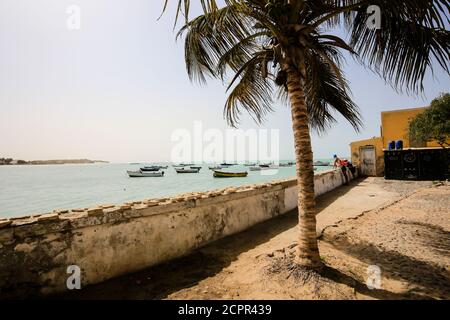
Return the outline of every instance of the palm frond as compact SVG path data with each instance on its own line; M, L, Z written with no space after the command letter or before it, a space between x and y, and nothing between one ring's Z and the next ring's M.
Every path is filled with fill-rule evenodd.
M236 125L242 110L247 110L258 123L272 108L274 88L278 86L278 97L286 99L286 64L298 71L304 83L306 99L310 116L311 126L321 133L335 121L334 114L339 112L357 131L362 125L358 109L350 97L350 91L342 71L343 51L348 51L357 56L360 61L377 72L395 87L405 86L407 90L420 91L426 71L431 70L435 59L447 73L449 69L449 32L443 28L446 22L442 15L450 10L447 0L293 0L289 1L243 0L224 0L225 6L219 8L215 1L201 0L204 14L186 22L176 37L185 36L185 56L187 72L191 80L203 83L208 76L225 81L227 74L231 73L230 93L223 112L231 125ZM367 25L367 9L368 5L378 5L382 12L382 30L372 30ZM337 36L324 33L329 27L344 25L352 36L349 44ZM178 1L178 10L188 17L190 0Z
M437 62L447 73L449 72L450 50L450 33L445 28L444 18L449 12L449 2L442 0L374 0L373 3L381 8L381 30L371 30L366 24L367 14L364 7L357 11L352 19L348 21L347 27L351 33L351 44L359 54L364 64L374 70L395 87L400 90L404 87L407 91L416 93L423 90L423 80L427 70L433 71L433 62Z
M174 26L176 26L180 15L184 15L185 23L188 23L189 19L190 8L191 2L190 0L177 0L177 5L176 14L174 22ZM218 8L217 4L215 0L197 0L201 4L203 11L205 15L210 14L214 14ZM164 0L164 3L160 17L158 19L165 13L169 4L169 0Z
M261 51L254 54L254 56L243 65L238 71L228 87L228 89L232 89L225 104L224 111L224 116L230 125L234 127L239 123L239 117L242 109L246 110L249 114L257 123L261 123L267 113L273 111L272 104L273 83L270 82L268 78L263 76L263 72L264 66L267 62L270 52L265 51ZM234 82L238 82L233 88Z
M351 98L348 83L340 70L339 66L336 65L331 57L325 58L328 54L325 50L321 55L313 54L309 55L306 64L307 69L305 82L305 95L311 126L315 130L320 133L329 128L336 120L333 114L338 113L342 115L354 128L357 132L362 126L361 116L358 108Z
M187 71L190 79L202 83L205 81L206 75L217 77L222 73L220 61L227 55L232 55L235 60L240 56L249 56L247 51L253 46L254 31L252 29L252 22L249 18L244 16L233 6L226 6L216 11L214 16L206 15L202 15L190 21L180 29L177 35L177 39L185 34L185 58Z

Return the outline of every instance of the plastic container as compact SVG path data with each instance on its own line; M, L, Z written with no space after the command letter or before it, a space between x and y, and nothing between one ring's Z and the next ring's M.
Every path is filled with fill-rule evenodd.
M396 147L395 141L389 141L388 144L388 150L395 150L395 145Z

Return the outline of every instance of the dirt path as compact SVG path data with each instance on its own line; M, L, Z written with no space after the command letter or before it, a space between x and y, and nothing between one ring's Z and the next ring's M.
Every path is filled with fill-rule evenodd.
M352 182L349 187L342 187L318 199L318 232L321 236L319 244L322 258L327 266L321 277L306 278L300 279L291 274L289 267L295 250L297 216L294 212L261 224L247 231L218 241L200 249L186 257L130 275L111 280L101 284L85 288L79 292L66 295L61 298L112 299L378 299L427 298L450 299L450 187L445 185L435 186L428 182L410 182L388 181L378 178L369 178ZM369 264L379 269L381 282L379 287L371 290L366 285Z

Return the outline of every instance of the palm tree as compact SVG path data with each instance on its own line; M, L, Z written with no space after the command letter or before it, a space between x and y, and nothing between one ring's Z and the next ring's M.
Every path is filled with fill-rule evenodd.
M214 0L199 0L205 13L193 19L189 18L190 1L178 0L177 20L181 12L185 17L185 24L177 35L185 37L185 56L187 71L191 80L205 82L208 76L225 81L227 74L232 73L228 87L229 94L224 109L224 115L232 126L237 126L242 109L247 111L257 122L261 122L266 114L271 111L274 99L289 101L295 142L296 170L298 185L299 238L295 262L298 266L318 270L322 267L317 243L314 191L313 153L311 147L310 128L322 132L335 122L335 114L340 114L357 130L363 125L357 107L350 97L348 84L342 72L343 52L348 52L363 64L376 72L398 89L405 87L410 92L420 92L426 70L431 69L433 58L448 72L449 44L449 32L445 30L443 14L450 9L446 0L233 0L224 0L224 5L220 8ZM373 30L367 23L369 5L378 5L381 10L381 29ZM331 33L335 27L343 27L350 35L349 43Z

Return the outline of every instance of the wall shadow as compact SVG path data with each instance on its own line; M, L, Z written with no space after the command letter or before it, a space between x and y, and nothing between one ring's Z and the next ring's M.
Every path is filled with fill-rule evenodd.
M268 241L275 236L297 225L297 215L295 210L286 214L261 223L245 231L216 241L197 250L186 256L137 272L108 280L99 284L87 286L81 290L73 291L64 294L49 296L50 299L163 299L172 293L195 285L202 280L215 275L228 266L242 253Z
M248 251L269 240L279 234L297 225L297 209L283 215L258 224L240 233L223 238L196 250L188 255L141 271L111 279L98 284L87 286L82 289L61 294L48 296L49 299L163 299L172 293L196 285L202 280L215 275L231 264L242 253ZM317 198L318 214L327 206L359 185L362 179L357 179L350 182L349 186L342 186Z

